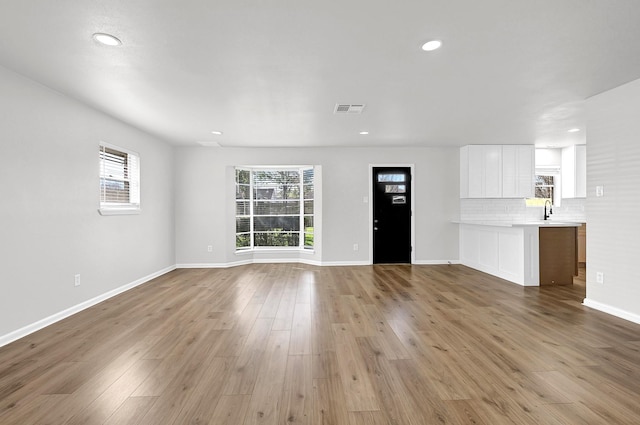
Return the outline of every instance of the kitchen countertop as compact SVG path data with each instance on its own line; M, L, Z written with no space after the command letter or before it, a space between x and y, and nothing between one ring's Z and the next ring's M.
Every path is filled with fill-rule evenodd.
M480 221L458 220L454 220L453 223L462 224L476 225L500 227L579 227L583 224L579 222L546 220L517 222L503 221Z

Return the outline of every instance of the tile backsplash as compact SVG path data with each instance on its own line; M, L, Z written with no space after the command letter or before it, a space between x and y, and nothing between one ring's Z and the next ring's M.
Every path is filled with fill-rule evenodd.
M526 207L524 199L460 199L460 219L471 221L500 221L515 222L543 220L543 207ZM552 220L560 221L564 220L569 221L586 222L585 208L586 198L569 198L561 200L561 206L553 206Z

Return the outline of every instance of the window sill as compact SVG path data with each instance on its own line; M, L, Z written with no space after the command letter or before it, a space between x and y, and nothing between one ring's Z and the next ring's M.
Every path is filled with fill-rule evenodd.
M140 208L100 208L98 210L99 214L103 216L122 215L135 215L140 214Z

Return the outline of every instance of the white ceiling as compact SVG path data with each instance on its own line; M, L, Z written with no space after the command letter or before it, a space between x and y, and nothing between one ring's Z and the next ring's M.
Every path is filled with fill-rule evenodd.
M584 99L640 77L640 0L327 0L317 1L295 0L0 0L0 64L172 143L193 146L199 141L219 142L222 146L434 146L505 143L561 146L585 141ZM94 32L112 33L124 42L121 47L104 47L91 40ZM334 115L335 103L366 103L362 115ZM420 45L433 38L442 39L443 47L433 53L422 52ZM221 137L210 134L213 129L225 132ZM583 130L577 133L566 133L575 126Z

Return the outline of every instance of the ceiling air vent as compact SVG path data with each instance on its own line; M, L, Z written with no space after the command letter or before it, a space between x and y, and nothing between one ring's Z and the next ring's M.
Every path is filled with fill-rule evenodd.
M334 113L337 114L361 114L365 106L364 104L336 104L335 106Z

